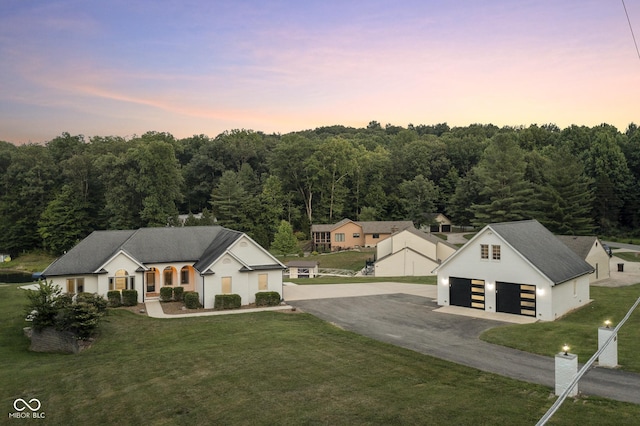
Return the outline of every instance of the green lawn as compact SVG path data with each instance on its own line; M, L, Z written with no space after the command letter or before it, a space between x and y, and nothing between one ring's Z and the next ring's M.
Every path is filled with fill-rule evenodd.
M640 283L632 286L614 288L592 286L590 292L593 302L559 320L552 322L541 322L525 325L511 325L487 330L480 338L489 342L511 347L530 352L551 356L559 352L564 343L570 345L572 353L578 354L580 362L586 362L598 349L597 329L608 319L612 321L614 328L640 296ZM619 331L618 350L618 362L624 369L640 373L640 309L637 309Z
M615 252L615 256L620 258L626 261L635 262L640 262L640 253L638 252L617 252L616 254Z
M353 271L358 271L365 267L365 262L368 260L372 260L375 256L375 249L362 249L358 251L352 250L312 255L303 258L293 256L277 257L284 264L292 260L317 261L320 268L334 269L347 269Z
M121 310L111 311L94 346L78 355L41 354L28 352L28 341L22 334L22 308L26 300L24 293L13 285L0 287L0 406L12 413L15 398L39 398L47 421L35 420L31 424L75 425L100 424L190 425L203 424L279 425L283 424L344 425L363 424L496 425L532 425L539 419L553 402L550 388L520 382L456 365L344 331L307 314L266 312L249 314L164 320L152 319ZM577 403L568 400L552 420L555 425L598 424L632 424L640 419L640 406L595 398L583 398Z

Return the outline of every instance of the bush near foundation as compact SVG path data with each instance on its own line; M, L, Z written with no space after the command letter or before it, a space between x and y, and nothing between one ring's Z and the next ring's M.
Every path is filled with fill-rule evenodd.
M112 290L107 292L107 296L108 304L109 307L118 307L122 305L122 297L120 291L116 290Z
M221 294L215 296L214 303L214 309L224 310L227 309L236 309L241 307L241 296L237 294Z
M126 290L122 290L122 304L125 306L136 306L138 302L137 299L138 299L138 295L137 290L129 289L124 289Z
M274 291L268 292L259 292L255 294L256 306L275 306L279 305L281 298L279 293Z
M197 292L193 292L189 291L191 292L185 292L184 295L184 303L186 308L191 309L197 309L201 307L199 300L199 293Z
M160 301L163 302L168 302L172 300L173 298L173 287L167 286L160 288Z
M175 287L173 290L173 299L176 301L183 301L184 293L184 288L182 287Z

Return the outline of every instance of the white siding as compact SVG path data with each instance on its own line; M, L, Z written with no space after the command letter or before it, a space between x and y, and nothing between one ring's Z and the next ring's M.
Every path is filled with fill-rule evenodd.
M409 249L404 249L392 255L378 261L374 264L376 277L411 276L422 276L433 275L432 272L438 264Z

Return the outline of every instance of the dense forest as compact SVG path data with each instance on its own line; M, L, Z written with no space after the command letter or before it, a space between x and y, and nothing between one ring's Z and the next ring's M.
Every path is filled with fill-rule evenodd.
M573 126L561 129L554 125L500 128L490 124L451 128L446 124L400 127L372 122L365 128L334 126L279 135L246 130L227 131L213 138L201 135L178 140L169 133L151 132L128 139L115 136L89 137L64 133L44 144L15 145L0 141L0 250L14 255L38 248L61 254L94 230L180 225L177 214L203 213L201 220L189 215L186 225L216 223L246 233L268 248L282 219L288 221L295 230L308 235L312 223L332 223L347 217L356 220L412 220L417 226L428 225L435 212L444 212L457 225L481 226L487 223L535 218L557 234L612 234L637 232L640 219L640 130L631 123L624 133L607 124L593 127Z

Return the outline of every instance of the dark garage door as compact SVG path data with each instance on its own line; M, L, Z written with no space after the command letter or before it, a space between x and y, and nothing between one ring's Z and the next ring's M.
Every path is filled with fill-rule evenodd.
M536 287L532 285L501 282L496 282L496 302L497 312L509 313L536 317Z
M475 308L485 310L484 298L485 300L484 292L485 288L483 280L470 279L464 278L450 277L449 281L450 291L450 305Z

